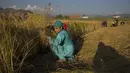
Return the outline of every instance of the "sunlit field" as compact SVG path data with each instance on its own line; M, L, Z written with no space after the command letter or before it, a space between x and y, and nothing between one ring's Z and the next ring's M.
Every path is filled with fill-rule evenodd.
M21 12L22 13L10 13L7 15L4 13L0 13L0 73L25 73L32 68L35 73L35 67L34 65L30 63L30 59L34 59L37 56L38 52L42 50L44 53L44 50L48 49L49 46L48 41L45 36L47 35L44 33L42 33L45 29L47 26L52 25L55 23L56 19L47 17L46 15L42 15L33 13L27 13L26 16ZM49 72L56 73L94 73L95 70L92 67L92 58L93 60L95 53L96 55L97 42L104 41L106 44L111 45L116 48L117 52L126 57L129 58L130 54L129 55L130 49L129 45L130 47L129 41L130 43L130 36L128 26L129 28L130 20L128 19L121 19L119 20L123 20L127 23L125 25L121 26L120 25L116 27L110 27L112 23L112 19L108 18L106 21L108 22L108 27L101 27L101 22L105 20L92 19L90 20L69 20L71 19L65 20L60 20L63 22L67 24L68 26L68 30L70 33L72 37L76 39L76 41L79 40L78 43L82 43L81 42L79 38L82 38L84 41L85 42L81 45L84 46L80 48L81 50L76 54L79 58L79 60L83 61L87 61L88 64L87 69L83 69L75 68L71 70L64 69L63 71L61 70L58 72L54 70ZM121 35L119 39L117 39L115 41L114 37L117 35L114 34ZM126 50L129 52L124 51L123 47L128 47ZM123 43L117 44L119 41L116 41L117 40L119 40ZM114 39L108 40L110 39L109 37L110 37ZM124 38L122 38L126 36L128 37ZM104 35L104 38L100 38L103 37ZM112 43L112 44L110 43L111 41ZM90 45L85 45L88 44Z

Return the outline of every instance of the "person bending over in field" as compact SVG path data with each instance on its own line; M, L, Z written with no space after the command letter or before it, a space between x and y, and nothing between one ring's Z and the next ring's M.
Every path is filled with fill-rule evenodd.
M103 21L101 24L102 27L107 27L107 21Z
M122 21L121 20L120 25L124 25L125 23L126 22Z
M70 36L68 32L68 30L67 32L64 28L64 24L60 21L56 21L56 22L53 27L55 32L57 33L55 34L57 34L55 39L51 37L48 37L50 45L51 45L51 49L54 54L54 55L58 56L59 60L56 61L58 62L62 62L68 60L74 61L75 59L74 54L73 56L74 50L74 46L71 39L70 40Z

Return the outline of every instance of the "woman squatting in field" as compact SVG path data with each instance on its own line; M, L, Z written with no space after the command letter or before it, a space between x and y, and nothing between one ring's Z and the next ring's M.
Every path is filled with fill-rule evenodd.
M75 59L73 54L74 52L74 46L71 39L70 40L70 36L68 32L69 31L66 31L67 26L65 25L60 21L56 21L56 23L54 25L54 30L57 34L56 38L54 39L50 37L48 37L50 45L51 45L51 49L54 54L54 55L58 56L59 59L58 62L62 62L68 60L66 59L73 61Z

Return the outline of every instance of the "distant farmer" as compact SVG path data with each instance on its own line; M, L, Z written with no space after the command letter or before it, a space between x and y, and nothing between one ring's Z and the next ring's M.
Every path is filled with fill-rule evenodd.
M107 27L107 21L103 21L101 24L102 27Z
M58 56L59 59L58 62L62 62L68 60L66 59L74 61L73 60L75 59L73 54L74 52L74 46L70 38L70 37L69 33L65 30L64 29L63 23L60 21L56 21L56 23L54 25L54 30L57 34L56 38L54 39L50 37L48 37L50 45L51 45L51 49L54 54L54 55Z
M113 19L115 20L115 25L118 26L118 22L119 22L118 18Z
M111 27L115 27L116 26L114 21L113 20Z
M115 26L118 26L118 20L119 22L118 18L114 18L114 22Z
M111 27L119 26L118 25L118 21L119 22L118 18L114 18L114 22L113 20Z
M125 23L126 22L122 21L121 20L120 25L124 25Z

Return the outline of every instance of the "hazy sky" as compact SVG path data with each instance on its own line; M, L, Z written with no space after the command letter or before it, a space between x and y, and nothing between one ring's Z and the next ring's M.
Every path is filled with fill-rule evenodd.
M44 8L45 4L48 4L50 2L52 3L53 13L66 13L64 14L70 13L68 14L73 13L88 14L113 14L117 12L124 13L130 13L130 0L0 0L0 6L3 7L9 7L13 5L16 5L17 8L26 8L28 4L29 5L33 6L36 5L36 7Z

